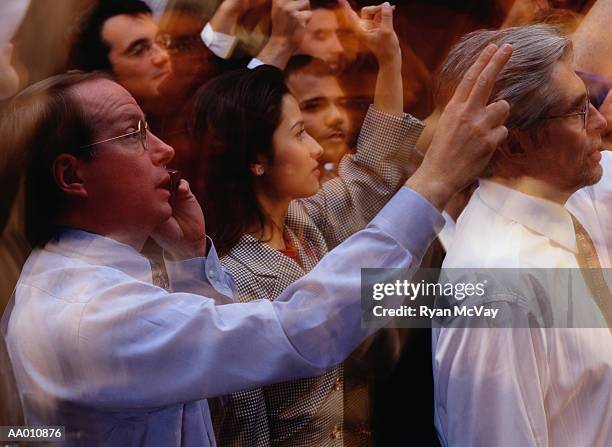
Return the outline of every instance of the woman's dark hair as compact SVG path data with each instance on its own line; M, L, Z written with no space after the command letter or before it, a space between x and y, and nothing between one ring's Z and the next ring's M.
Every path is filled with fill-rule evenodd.
M56 76L39 82L27 88L14 97L8 105L0 126L2 138L0 145L0 172L4 180L7 176L13 179L10 184L16 184L21 175L25 173L25 226L26 236L32 247L44 245L52 236L57 223L57 218L64 205L65 197L55 182L52 171L53 161L62 153L68 153L87 159L94 157L93 151L79 152L78 148L92 142L93 131L72 91L73 87L81 83L108 77L99 73L73 73Z
M262 160L273 161L272 137L281 120L283 96L289 93L280 70L270 66L261 66L253 70L243 69L229 72L211 80L196 92L192 120L192 129L196 147L203 153L203 192L198 198L205 211L208 232L212 237L220 254L227 253L247 230L256 226L263 230L265 217L256 197L253 174L250 168L252 164Z
M70 68L87 71L100 70L112 71L112 67L108 58L110 48L108 44L102 37L102 29L107 20L118 15L138 16L143 14L152 15L152 9L144 2L140 0L101 0L82 16L70 51L68 64Z

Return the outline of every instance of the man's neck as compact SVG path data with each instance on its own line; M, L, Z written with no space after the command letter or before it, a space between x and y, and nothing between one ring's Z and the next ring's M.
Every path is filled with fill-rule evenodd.
M119 242L130 246L140 252L143 248L145 243L149 237L148 233L142 229L136 229L122 228L123 229L112 228L114 229L106 228L94 222L86 222L78 221L69 217L66 217L58 221L58 226L80 230L110 238Z
M498 183L522 193L554 202L564 206L568 199L576 191L564 191L543 180L528 176L509 178L497 176L494 176L487 179L488 180Z

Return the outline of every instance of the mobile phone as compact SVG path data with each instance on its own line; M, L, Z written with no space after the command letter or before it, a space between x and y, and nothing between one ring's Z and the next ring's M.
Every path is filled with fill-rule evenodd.
M178 187L180 183L181 177L180 171L172 169L167 169L170 176L170 183L169 188L170 192L169 205L174 206L176 198Z

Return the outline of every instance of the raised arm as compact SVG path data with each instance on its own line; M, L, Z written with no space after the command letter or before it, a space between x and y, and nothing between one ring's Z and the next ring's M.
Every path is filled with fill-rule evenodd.
M69 332L77 338L77 350L67 349L70 378L62 374L61 384L51 383L61 397L108 408L140 408L210 397L312 374L343 360L361 340L376 328L361 326L360 272L362 267L416 268L443 217L423 198L427 197L440 210L457 190L470 182L482 171L505 132L502 125L509 106L504 102L486 105L487 92L511 52L488 49L462 82L441 118L441 122L451 121L437 133L418 172L418 180L408 183L414 190L403 188L365 230L357 233L327 256L308 274L294 283L275 301L263 300L217 306L212 299L188 293L168 294L163 290L124 276L102 284L97 289L98 298L88 303L66 304L66 311L78 312L80 324ZM187 247L193 247L195 255L201 253L202 245L192 244L191 235L199 234L203 224L201 216L191 208L198 208L184 184L174 210L174 221L182 231L172 231L172 224L163 236L168 251L185 253ZM11 329L17 329L13 341L20 339L20 327L26 334L33 321L27 313L11 316ZM41 291L48 281L43 272L37 282ZM83 274L96 274L89 265L82 264ZM63 344L70 342L67 336L56 341ZM181 249L171 250L173 242ZM252 369L254 361L261 367ZM205 269L196 269L200 276ZM42 355L48 351L38 348ZM40 363L45 367L53 362Z
M374 106L381 111L398 116L403 116L403 89L401 73L401 52L398 38L393 27L393 14L394 8L387 2L380 5L364 7L361 11L361 18L351 8L347 0L338 0L351 28L365 45L376 57L379 67L374 96Z
M240 16L250 7L252 2L247 0L223 0L215 12L215 13L209 22L215 32L219 32L224 34L233 36L236 34L236 30Z
M283 70L296 49L302 41L307 24L312 15L308 0L272 0L272 8L271 13L272 29L270 38L264 47L257 55L257 59L266 64L271 65Z

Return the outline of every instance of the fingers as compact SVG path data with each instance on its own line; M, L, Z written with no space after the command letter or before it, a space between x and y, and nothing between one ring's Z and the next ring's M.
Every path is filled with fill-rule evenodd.
M504 126L498 126L490 131L489 136L491 143L490 147L494 149L491 152L491 156L497 147L504 141L505 141L508 135L508 129Z
M382 3L381 5L369 6L363 7L361 10L361 18L366 19L370 19L374 18L374 16L382 10Z
M312 16L312 11L308 10L303 10L295 13L295 18L299 21L302 26L306 26L306 25L310 20Z
M393 14L395 10L395 6L390 5L387 1L385 3L378 5L365 7L361 9L361 19L370 22L376 23L380 22L383 27L391 28L393 25Z
M310 11L310 4L309 0L277 0L273 3L275 3L276 7L283 11L287 14L295 14L299 12L306 11Z
M496 52L482 71L478 77L468 100L470 104L478 106L483 106L487 104L496 81L499 74L512 54L512 47L508 44L503 44Z
M466 72L456 89L451 101L455 101L464 102L468 99L478 78L495 53L497 49L496 45L490 44L483 50L474 64Z
M300 10L298 11L309 10L310 8L310 4L309 0L295 0L292 2L290 2L294 10Z
M503 124L506 120L509 114L510 106L508 102L504 100L500 100L488 105L485 109L485 117L484 119L485 123L492 127L495 127Z
M354 11L350 5L347 0L338 0L340 8L345 15L349 21L351 27L358 27L359 19L360 21L358 14Z
M381 13L381 26L389 28L393 28L393 9L389 3L385 2L382 6Z
M190 191L190 187L188 181L184 179L181 179L177 188L177 193L183 196L187 195Z

